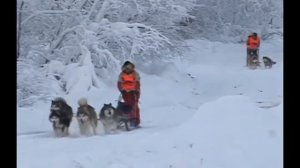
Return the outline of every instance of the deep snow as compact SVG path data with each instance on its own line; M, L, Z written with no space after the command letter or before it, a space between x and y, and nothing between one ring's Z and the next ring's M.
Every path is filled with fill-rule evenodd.
M148 75L140 72L142 92L140 101L142 128L133 131L107 135L99 127L99 135L88 137L79 136L77 123L74 119L70 128L71 136L63 138L54 138L48 118L50 103L37 102L34 106L26 108L18 108L17 117L17 164L19 168L140 168L265 168L269 167L276 168L283 168L283 54L282 39L278 39L262 42L260 56L268 55L277 62L272 69L261 68L254 70L250 70L245 67L245 56L246 52L245 45L239 44L212 42L204 40L193 40L187 41L187 45L192 49L184 54L183 63L176 63L177 67L171 66L159 75ZM81 97L87 97L90 104L99 112L103 104L111 102L115 105L119 94L115 85L98 88L91 88L89 92L72 95L62 95L76 112L77 106L77 100Z

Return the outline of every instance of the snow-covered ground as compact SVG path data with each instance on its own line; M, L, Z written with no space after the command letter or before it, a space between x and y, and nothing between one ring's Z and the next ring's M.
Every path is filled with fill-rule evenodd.
M104 135L101 128L99 128L99 135L88 137L80 136L77 123L74 119L70 128L70 137L58 138L53 137L51 125L48 119L50 103L37 102L34 106L25 108L18 108L17 117L17 168L283 168L283 50L282 39L274 39L261 43L260 56L266 55L272 58L277 62L272 69L261 68L254 70L250 70L245 67L245 58L246 52L245 45L239 44L227 44L202 40L196 40L186 41L191 50L185 53L183 62L176 67L169 67L160 75L148 75L141 73L141 85L142 93L140 101L142 128L128 132L120 132L116 134ZM77 100L81 97L87 97L90 104L99 112L103 104L111 102L115 105L119 94L115 85L110 86L104 86L99 89L93 88L87 93L83 93L80 95L64 96L75 112L77 108Z

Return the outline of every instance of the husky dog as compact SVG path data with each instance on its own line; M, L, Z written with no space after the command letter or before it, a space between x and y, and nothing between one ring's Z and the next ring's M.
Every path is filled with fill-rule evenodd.
M249 50L248 57L247 56L248 62L249 63L247 63L249 67L249 68L254 69L256 69L259 65L260 67L260 64L257 52L256 50Z
M255 69L260 66L260 63L257 57L254 57L250 58L250 67L251 69Z
M266 56L263 56L262 60L263 58L263 61L265 68L272 68L272 65L277 63L275 62L270 58Z
M73 114L72 109L66 102L63 98L59 97L52 100L49 118L50 122L51 122L53 123L53 127L55 134L57 137L64 136L68 136L69 134L69 127L72 120Z
M120 115L116 109L116 108L113 107L111 103L107 104L104 104L100 111L99 116L102 123L104 127L105 133L111 133L116 132L117 129L119 125L120 119Z
M77 112L77 118L80 130L80 134L85 135L89 135L93 134L96 135L97 119L97 114L92 106L89 105L86 98L82 98L78 100L78 104L79 106ZM91 132L91 128L92 130L94 132Z
M132 125L133 126L135 127L135 123L132 121L131 117L131 113L133 109L134 108L130 105L123 103L125 102L118 101L117 110L119 113L121 117L120 118L120 125L123 124L124 124L125 127L127 131L130 131Z

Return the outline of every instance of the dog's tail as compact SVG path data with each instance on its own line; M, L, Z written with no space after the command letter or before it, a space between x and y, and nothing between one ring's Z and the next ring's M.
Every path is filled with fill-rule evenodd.
M88 105L87 100L86 98L80 98L78 101L78 105L81 106Z

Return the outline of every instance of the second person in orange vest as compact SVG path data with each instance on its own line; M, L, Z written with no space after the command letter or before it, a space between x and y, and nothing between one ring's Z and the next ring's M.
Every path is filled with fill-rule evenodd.
M131 124L136 127L140 124L140 113L138 105L138 103L140 96L140 78L139 74L135 70L135 66L132 62L128 61L127 61L123 64L122 69L122 71L119 76L118 83L118 88L122 95L125 104L130 105L134 108L131 114Z

